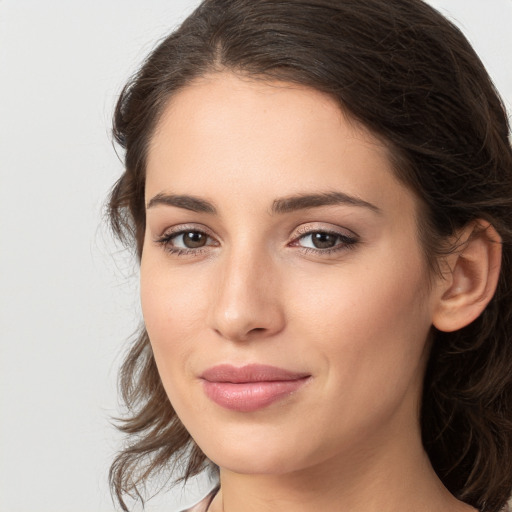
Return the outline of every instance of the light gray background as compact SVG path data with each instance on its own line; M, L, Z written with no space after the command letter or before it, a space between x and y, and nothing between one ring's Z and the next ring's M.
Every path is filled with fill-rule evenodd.
M120 438L108 421L117 410L115 377L127 339L139 323L137 271L128 254L112 243L101 219L102 203L122 168L111 146L110 119L116 97L125 80L156 42L190 12L197 2L190 0L97 0L86 2L23 0L0 0L0 512L101 512L114 510L106 482L107 469ZM510 109L512 102L512 0L430 0L464 30L483 59ZM148 511L173 511L196 499L206 488L203 482L184 494L181 489L148 503Z

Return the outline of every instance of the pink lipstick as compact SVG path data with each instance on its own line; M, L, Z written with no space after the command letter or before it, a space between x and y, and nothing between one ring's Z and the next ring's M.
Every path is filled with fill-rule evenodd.
M310 374L293 372L272 366L253 364L241 367L224 364L207 369L201 376L204 382L205 393L212 401L225 408L241 412L249 412L261 409L297 391L309 378Z

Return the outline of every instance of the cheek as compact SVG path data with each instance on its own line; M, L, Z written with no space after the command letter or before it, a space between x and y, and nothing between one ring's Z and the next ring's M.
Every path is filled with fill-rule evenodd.
M424 347L429 328L428 319L423 303L417 299L419 281L412 280L409 287L381 275L380 279L374 275L372 282L362 285L360 280L354 280L354 288L348 278L330 287L326 299L316 301L310 296L308 320L297 325L297 330L305 341L302 346L303 359L315 362L315 368L319 369L317 382L321 390L317 395L325 397L329 404L328 409L322 401L312 401L307 408L311 416L315 418L315 428L326 432L326 436L338 445L348 439L357 440L387 424L397 411L406 408L410 412L410 421L415 421L415 413L421 390L424 361Z
M197 343L197 336L201 327L200 323L204 318L204 306L207 302L206 297L198 291L193 280L179 272L173 272L156 258L149 256L143 258L141 264L141 303L144 320L160 375L166 389L170 386L173 376L177 375L176 368L187 371L187 363L190 355Z
M338 386L346 394L352 390L365 393L380 393L379 387L385 386L389 389L394 386L405 389L421 365L426 340L430 327L430 316L428 303L424 295L426 281L422 260L418 257L397 265L392 262L383 263L383 258L376 259L380 264L358 266L338 274L332 273L331 278L318 281L303 279L303 284L309 293L297 290L289 295L296 298L289 310L293 316L299 338L306 340L302 349L308 353L313 350L322 358L328 381L326 385Z
M288 279L295 285L287 292L291 306L287 309L298 321L302 320L320 333L338 333L343 340L350 335L373 343L371 334L375 335L375 330L384 334L394 324L397 332L409 328L412 332L421 330L416 320L423 317L428 324L428 304L424 292L427 282L423 270L423 264L419 259L386 265L377 257L377 263L362 265L357 262L340 270L328 271L323 275L308 275L304 273L300 278ZM342 335L346 331L347 336Z

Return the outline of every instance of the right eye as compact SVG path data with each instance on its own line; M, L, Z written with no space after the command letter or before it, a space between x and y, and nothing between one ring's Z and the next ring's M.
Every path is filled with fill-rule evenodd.
M194 249L205 246L209 237L205 233L198 231L187 231L176 234L171 237L172 243L174 247L185 249Z
M205 232L195 229L181 229L177 231L166 232L163 235L156 239L156 243L163 246L166 251L179 255L195 253L208 246L215 246L219 244L210 236Z

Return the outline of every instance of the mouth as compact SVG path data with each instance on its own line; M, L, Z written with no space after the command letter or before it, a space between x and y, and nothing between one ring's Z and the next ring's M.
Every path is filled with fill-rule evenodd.
M311 375L306 373L295 372L272 366L255 364L239 367L224 364L207 369L200 377L203 381L203 386L205 393L209 399L224 408L240 412L250 412L262 409L296 392L310 379Z

